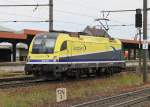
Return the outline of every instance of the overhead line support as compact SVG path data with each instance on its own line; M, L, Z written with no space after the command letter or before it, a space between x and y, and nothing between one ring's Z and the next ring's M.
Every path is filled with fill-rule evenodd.
M147 5L147 0L143 0L143 40L146 41L147 41L147 10L148 12ZM148 49L144 49L143 52L143 82L146 83L148 82L148 77L147 73L148 67L147 68L148 63L147 65L148 55Z
M137 10L132 9L134 10L114 10L108 11L110 10L106 11L101 11L102 13L107 12L111 12L111 13L115 12L113 13L118 12L133 12ZM147 11L150 11L150 8L147 8ZM144 10L143 8L142 11Z

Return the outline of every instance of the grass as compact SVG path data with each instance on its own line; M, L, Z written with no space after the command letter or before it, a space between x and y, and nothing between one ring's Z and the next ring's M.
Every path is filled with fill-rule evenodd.
M141 85L142 85L142 77L136 74L132 73L122 73L124 74L120 74L110 77L106 78L94 79L78 81L66 82L65 83L61 82L56 84L51 83L48 85L44 85L25 87L24 88L10 89L0 90L0 96L1 98L0 103L0 107L52 107L55 105L51 106L49 105L56 103L56 98L55 93L56 89L61 87L63 88L67 88L67 93L68 101L77 101L88 98L92 96L106 95L110 95L113 94L119 90L123 90L127 89L131 87L137 87Z

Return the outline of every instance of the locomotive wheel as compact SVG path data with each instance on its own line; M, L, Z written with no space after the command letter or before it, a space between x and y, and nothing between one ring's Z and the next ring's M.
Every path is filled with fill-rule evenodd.
M80 74L76 69L75 73L75 77L77 80L80 79Z
M115 70L111 67L107 67L106 69L105 67L105 71L107 75L112 76L114 71Z
M33 72L33 75L37 78L39 78L41 76L39 72Z
M65 72L64 72L60 73L59 79L58 77L57 79L61 81L66 81L67 80L67 76Z
M115 67L114 69L115 73L119 73L123 70L119 67Z

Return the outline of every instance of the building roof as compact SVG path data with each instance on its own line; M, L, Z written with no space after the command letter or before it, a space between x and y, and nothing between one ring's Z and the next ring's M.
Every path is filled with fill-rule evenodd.
M33 36L37 34L38 33L42 33L47 31L34 30L30 29L25 29L21 31L16 31L12 29L1 26L0 27L0 38L7 39L27 39L27 35L33 35Z
M9 39L27 39L27 36L24 34L18 34L10 32L0 32L0 38Z
M39 33L43 33L48 31L35 30L29 29L24 29L23 32L25 35L35 35Z
M16 31L12 29L1 26L0 27L0 38L7 39L26 39L27 38L26 35L22 34L24 33L19 33Z
M120 39L122 43L131 44L139 44L139 41L135 40L122 39ZM147 43L150 45L150 42ZM143 43L143 41L140 42Z
M133 40L124 39L120 39L122 43L128 43L135 44L139 44L139 41Z

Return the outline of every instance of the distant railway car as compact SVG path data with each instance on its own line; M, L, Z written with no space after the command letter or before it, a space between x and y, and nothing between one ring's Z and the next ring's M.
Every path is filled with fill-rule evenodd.
M97 75L101 72L118 72L125 68L125 62L122 58L122 45L119 39L112 39L104 37L98 37L85 35L81 35L76 33L67 33L51 32L49 33L37 34L32 41L30 46L26 65L25 66L25 70L26 74L32 74L36 76L42 76L50 78L59 78L67 76L74 76L78 78L82 75L88 75L93 74Z

